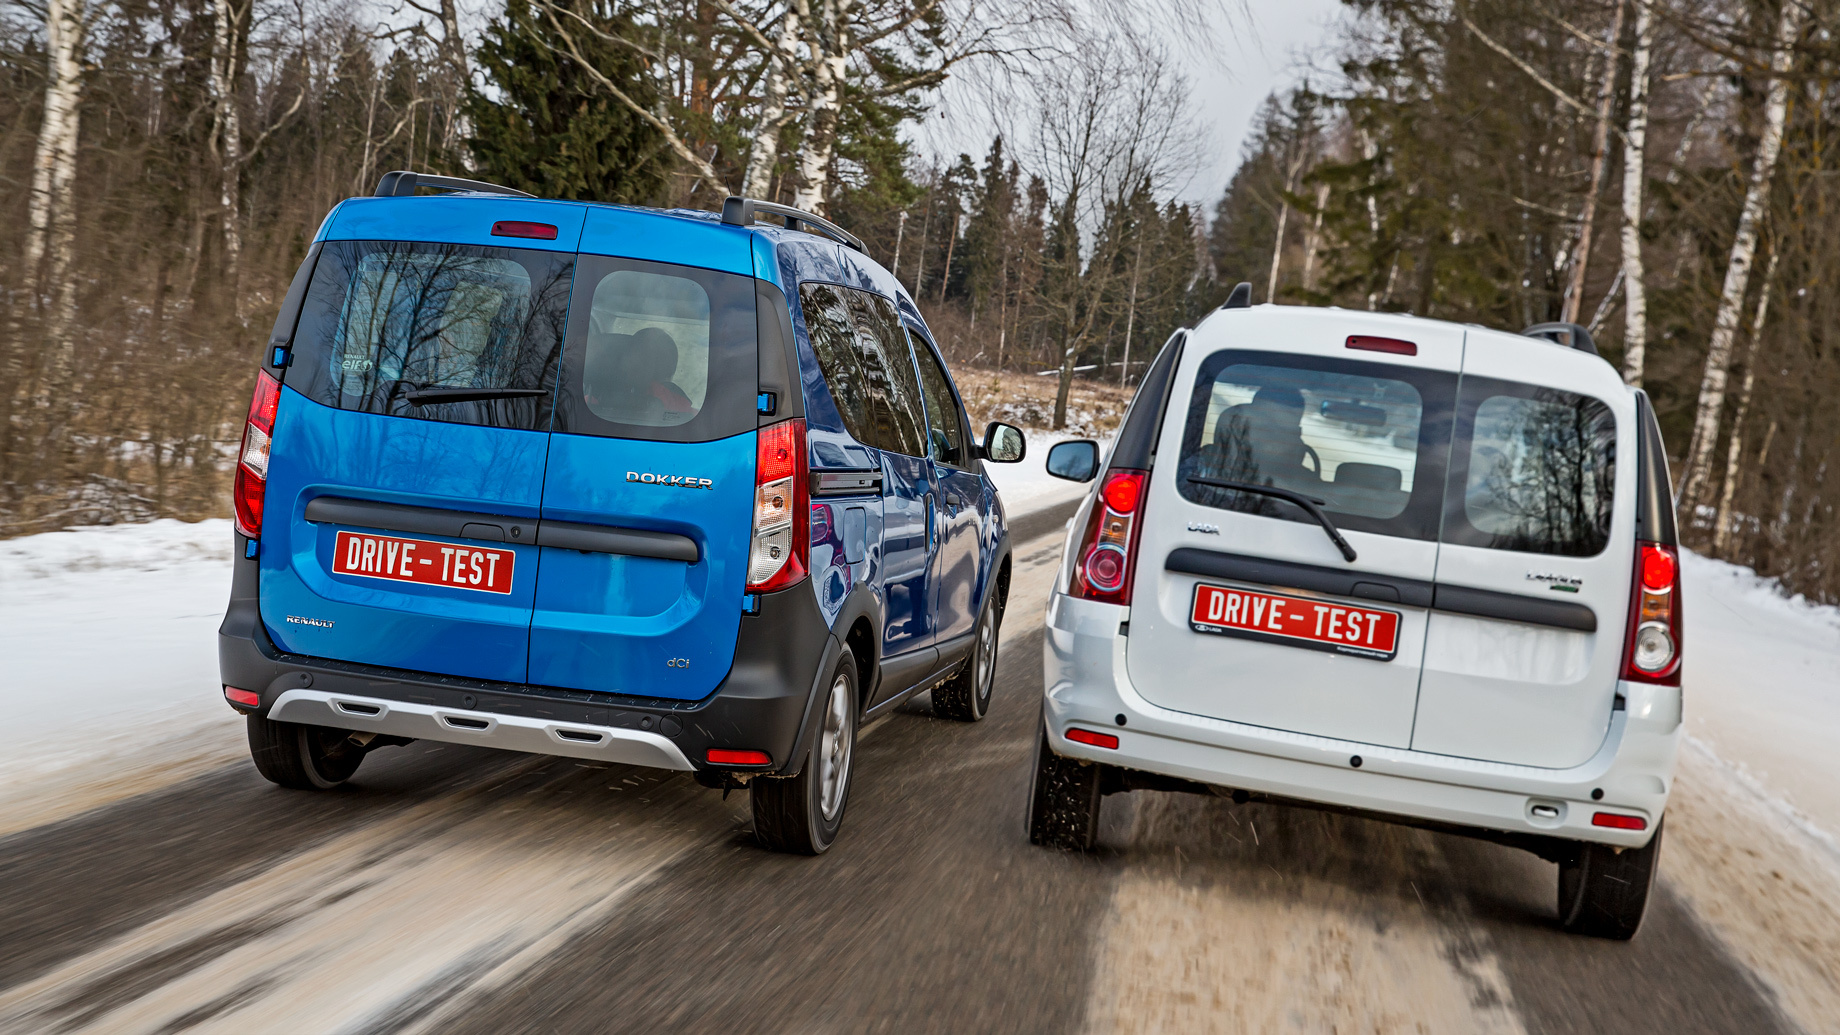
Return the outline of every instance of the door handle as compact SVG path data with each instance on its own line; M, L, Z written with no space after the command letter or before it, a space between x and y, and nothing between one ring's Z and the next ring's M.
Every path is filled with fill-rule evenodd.
M936 548L937 530L937 501L934 493L928 492L924 498L926 508L927 538L929 552Z

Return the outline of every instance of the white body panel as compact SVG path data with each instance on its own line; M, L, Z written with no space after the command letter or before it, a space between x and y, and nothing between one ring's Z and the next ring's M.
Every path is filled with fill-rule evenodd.
M1621 665L1634 569L1637 430L1635 400L1609 365L1577 351L1472 327L1465 359L1464 375L1534 384L1593 397L1608 406L1616 420L1615 498L1607 547L1593 558L1536 554L1443 542L1438 552L1438 583L1551 598L1586 605L1597 615L1597 632L1590 633L1440 613L1431 616L1412 747L1417 750L1552 768L1580 765L1594 754L1608 730ZM1574 580L1575 593L1557 592L1551 587L1568 583L1529 576L1553 576Z

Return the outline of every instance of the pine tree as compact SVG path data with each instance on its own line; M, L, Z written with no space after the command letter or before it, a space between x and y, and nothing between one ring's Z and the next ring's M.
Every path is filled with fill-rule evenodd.
M672 164L663 136L615 99L567 54L547 17L533 10L528 0L510 0L502 17L488 24L475 57L486 87L473 90L465 105L474 132L468 141L480 177L544 197L623 203L649 203L662 196ZM633 50L612 44L576 26L570 34L599 71L640 103L650 107L654 90ZM604 0L576 0L575 12L609 36L629 35L626 19Z

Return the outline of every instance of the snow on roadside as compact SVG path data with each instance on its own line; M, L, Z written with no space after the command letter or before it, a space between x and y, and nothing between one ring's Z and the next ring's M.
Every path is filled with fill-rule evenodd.
M216 670L216 633L228 595L233 539L230 521L160 522L81 528L0 541L0 695L0 713L7 721L12 749L0 757L0 834L165 785L242 754L241 721L222 701Z
M1683 552L1684 667L1685 714L1689 738L1729 769L1760 803L1782 814L1840 860L1840 755L1832 747L1840 731L1840 609L1784 597L1775 580L1759 577L1748 569Z

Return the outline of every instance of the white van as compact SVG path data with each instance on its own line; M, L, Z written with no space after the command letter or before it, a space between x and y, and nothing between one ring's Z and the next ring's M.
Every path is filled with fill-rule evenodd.
M1226 306L1170 340L1149 371L1102 469L1093 442L1060 443L1047 460L1050 472L1095 486L1072 523L1047 617L1044 712L1027 823L1033 843L1091 848L1104 795L1137 788L1190 791L1348 812L1520 846L1560 865L1559 918L1566 930L1625 939L1634 934L1648 900L1681 730L1681 603L1676 530L1663 445L1646 395L1625 385L1575 325L1543 325L1522 335L1391 314L1247 304L1243 288Z

